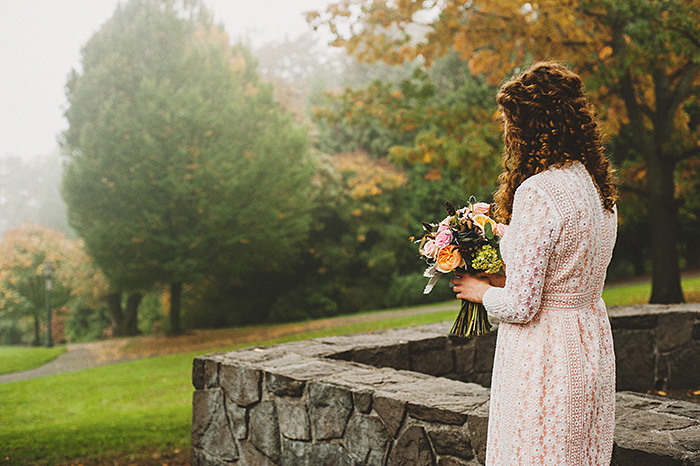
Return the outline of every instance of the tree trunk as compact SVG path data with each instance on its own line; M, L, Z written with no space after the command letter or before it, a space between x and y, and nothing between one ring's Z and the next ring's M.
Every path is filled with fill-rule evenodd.
M122 292L108 294L107 299L110 319L114 336L134 336L139 334L137 325L138 321L137 316L138 310L138 306L142 298L141 293L132 293L128 295L126 309L122 309Z
M182 287L184 285L180 282L176 282L170 284L170 293L171 297L170 308L170 328L169 333L172 335L178 335L182 333L180 318Z
M108 309L112 328L112 336L121 336L125 335L124 318L122 310L122 298L121 293L112 293L107 296Z
M125 325L126 335L133 336L140 334L138 327L138 307L143 296L141 293L133 293L128 294L125 312Z
M678 246L678 205L675 199L674 174L675 164L665 159L657 152L648 162L648 177L649 196L652 263L652 290L651 297L649 302L653 304L664 304L684 302L681 286Z
M40 331L39 318L39 314L38 310L35 309L34 318L34 328L35 336L33 344L33 346L40 346Z

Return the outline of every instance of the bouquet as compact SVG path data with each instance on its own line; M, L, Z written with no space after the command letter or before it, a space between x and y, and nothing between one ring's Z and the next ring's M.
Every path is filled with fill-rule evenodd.
M442 274L458 270L471 274L486 273L499 273L504 269L499 247L500 240L506 229L506 225L495 222L492 218L493 205L478 201L472 196L467 207L457 209L449 202L445 203L448 216L437 224L421 222L426 233L419 239L415 240L419 245L419 252L428 265L423 275L430 279L424 290L424 294L428 294ZM485 308L482 304L462 300L460 312L450 331L450 335L469 338L487 333L491 328Z

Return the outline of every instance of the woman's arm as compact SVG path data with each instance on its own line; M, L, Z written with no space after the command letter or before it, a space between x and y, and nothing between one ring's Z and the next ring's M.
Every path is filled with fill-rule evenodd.
M514 200L512 220L507 233L508 250L507 277L502 288L476 283L469 277L465 282L465 289L459 289L484 303L488 313L506 322L523 323L529 322L540 310L542 293L550 257L561 230L562 222L551 197L544 189L539 187L534 179L529 179L518 188Z

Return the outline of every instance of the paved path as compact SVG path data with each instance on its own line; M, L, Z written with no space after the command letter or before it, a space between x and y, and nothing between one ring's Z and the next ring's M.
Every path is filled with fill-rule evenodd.
M179 353L199 350L204 351L233 346L239 344L270 340L305 332L323 330L334 327L427 313L454 310L456 318L458 310L457 302L426 307L364 313L298 323L269 326L208 330L196 330L177 337L153 336L122 338L88 343L68 344L66 352L47 364L31 370L0 375L0 383L31 379L69 372L120 362L167 354Z
M139 357L122 353L121 348L128 343L128 339L120 339L67 345L67 351L48 363L37 368L31 370L0 375L0 383L10 382L30 379L79 370L138 358Z

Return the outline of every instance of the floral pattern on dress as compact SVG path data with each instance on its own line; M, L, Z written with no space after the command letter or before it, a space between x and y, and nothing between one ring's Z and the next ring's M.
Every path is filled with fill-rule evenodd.
M486 460L486 466L593 466L610 464L613 443L615 388L615 361L611 328L601 296L617 233L617 213L604 210L600 196L586 168L579 162L571 162L566 165L549 169L529 178L516 190L511 223L501 242L501 250L506 269L505 288L490 288L484 295L483 302L489 314L500 319L492 379Z

